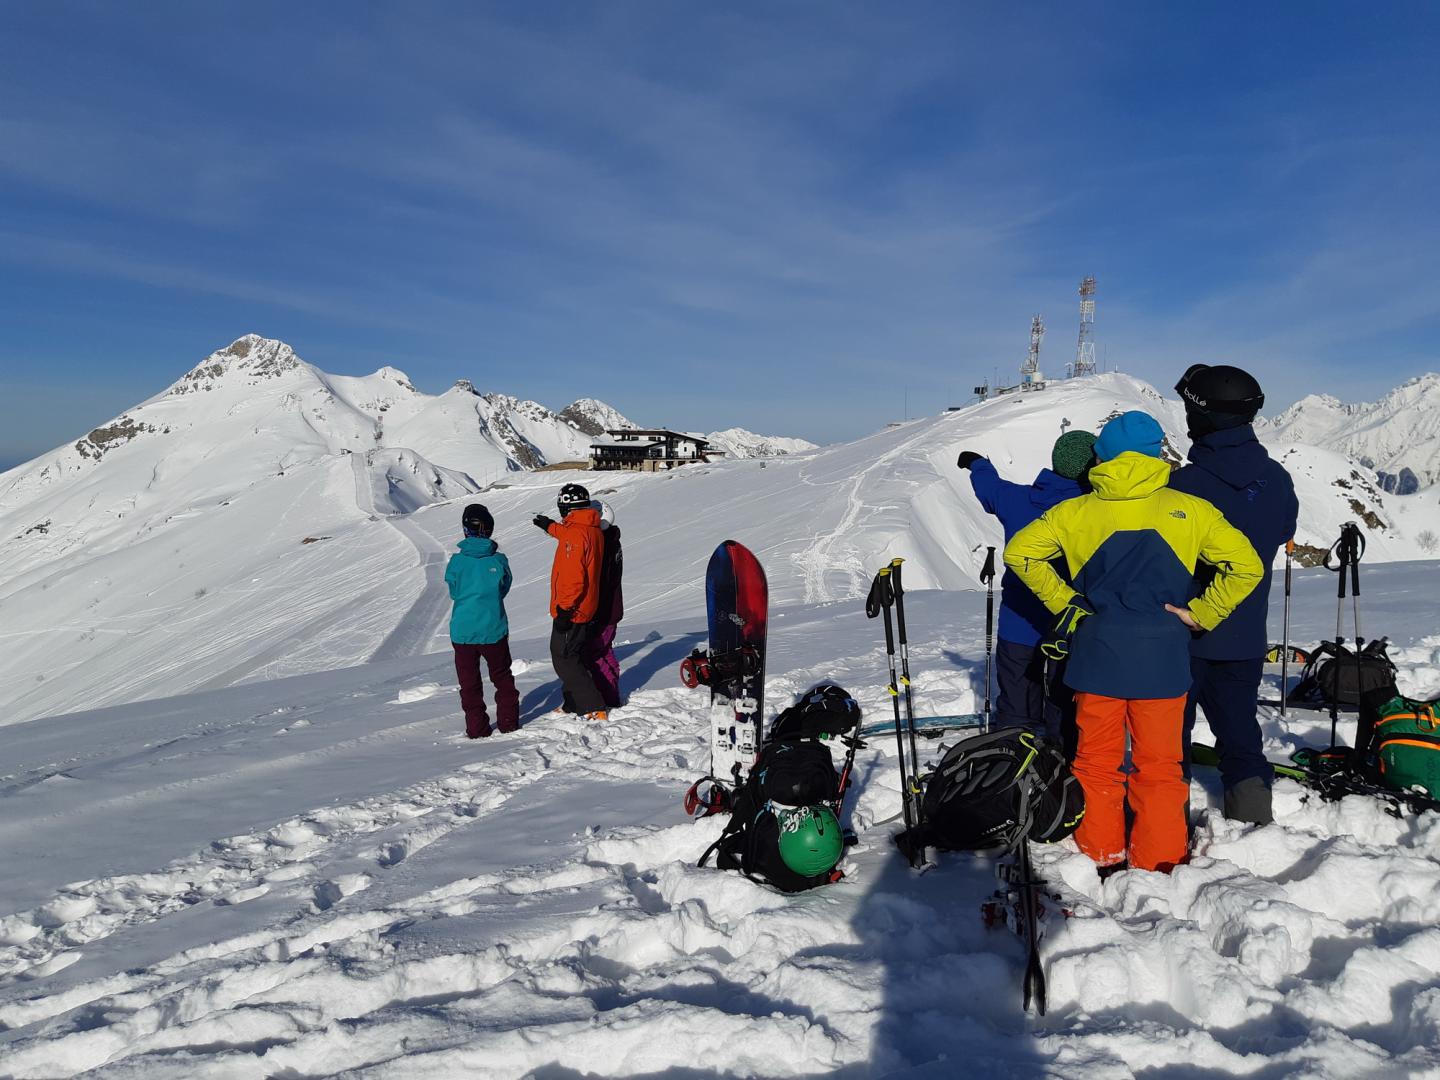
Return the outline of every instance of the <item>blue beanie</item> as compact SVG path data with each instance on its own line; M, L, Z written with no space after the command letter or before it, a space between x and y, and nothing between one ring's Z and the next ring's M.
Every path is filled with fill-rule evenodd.
M1160 456L1164 433L1158 422L1148 414L1140 411L1128 411L1117 416L1106 423L1094 445L1096 456L1101 461L1109 461L1128 450L1154 457Z

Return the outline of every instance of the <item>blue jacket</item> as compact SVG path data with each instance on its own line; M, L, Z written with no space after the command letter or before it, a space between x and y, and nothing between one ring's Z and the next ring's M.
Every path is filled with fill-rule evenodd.
M1191 464L1173 473L1170 485L1173 489L1202 497L1217 507L1228 521L1250 540L1265 567L1263 581L1219 627L1194 637L1191 655L1212 660L1260 659L1268 648L1267 618L1272 564L1279 548L1294 536L1299 507L1292 480L1282 465L1271 459L1248 425L1203 435L1193 443L1188 456ZM1212 572L1207 569L1196 578L1196 594L1207 584Z
M508 622L503 601L512 584L512 574L506 556L499 553L494 540L482 537L467 537L458 544L459 553L451 556L445 572L445 579L454 605L450 623L450 636L453 643L481 645L496 643L508 635Z
M970 467L971 485L983 508L1000 520L1006 543L1022 528L1038 518L1051 507L1082 494L1082 489L1077 481L1065 478L1048 469L1042 469L1032 485L1023 485L1001 479L989 459L979 458ZM1054 623L1055 618L1011 570L1006 569L1001 580L1002 601L998 632L1000 640L1034 647Z
M1190 613L1199 625L1213 630L1248 596L1261 580L1264 569L1251 543L1209 501L1166 487L1172 473L1167 461L1135 452L1125 452L1090 469L1092 493L1056 506L1016 534L1005 548L1005 561L1053 612L1061 613L1079 591L1095 611L1080 621L1072 636L1064 682L1074 690L1127 699L1182 697L1191 686L1190 634L1185 626L1165 605L1183 606L1190 595L1196 569L1203 561L1218 571L1202 595L1188 600ZM1074 585L1064 582L1052 561L1062 554Z

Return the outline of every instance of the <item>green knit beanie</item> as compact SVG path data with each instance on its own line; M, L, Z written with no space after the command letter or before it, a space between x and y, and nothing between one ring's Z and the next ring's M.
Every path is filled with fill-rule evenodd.
M1076 480L1083 476L1093 459L1093 448L1097 438L1092 432L1081 430L1071 430L1060 436L1055 443L1052 452L1052 471L1063 477Z

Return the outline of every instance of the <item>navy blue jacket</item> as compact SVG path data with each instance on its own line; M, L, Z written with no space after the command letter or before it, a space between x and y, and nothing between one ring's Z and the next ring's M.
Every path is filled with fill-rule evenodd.
M1031 486L1002 480L993 464L984 457L973 462L969 470L972 487L983 508L999 519L1007 543L1019 530L1037 519L1049 508L1084 493L1078 482L1061 476L1048 469L1042 469ZM1000 640L1034 647L1055 622L1055 618L1027 586L1008 568L1001 580L1002 602L998 633Z
M1191 463L1173 474L1169 487L1206 499L1221 511L1228 522L1248 537L1265 567L1263 582L1216 629L1194 636L1191 655L1212 660L1237 660L1262 658L1268 647L1267 619L1272 565L1279 548L1294 536L1298 513L1298 502L1291 477L1262 447L1249 424L1200 436L1192 445L1188 455ZM1214 573L1207 568L1196 578L1196 596Z

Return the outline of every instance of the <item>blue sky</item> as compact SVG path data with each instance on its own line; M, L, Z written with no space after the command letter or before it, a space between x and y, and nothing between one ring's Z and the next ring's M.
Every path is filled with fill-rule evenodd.
M9 465L72 438L160 389L215 348L250 330L285 340L326 370L359 374L389 362L433 392L459 378L560 406L579 396L602 397L640 421L695 428L743 427L827 441L857 436L902 413L938 410L995 368L1012 371L1024 356L1033 312L1049 323L1043 366L1057 372L1074 353L1078 279L1097 275L1099 356L1166 387L1194 360L1250 366L1278 406L1314 390L1371 399L1411 375L1440 367L1440 117L1440 10L1430 5L652 3L4 4L0 15L0 464Z

